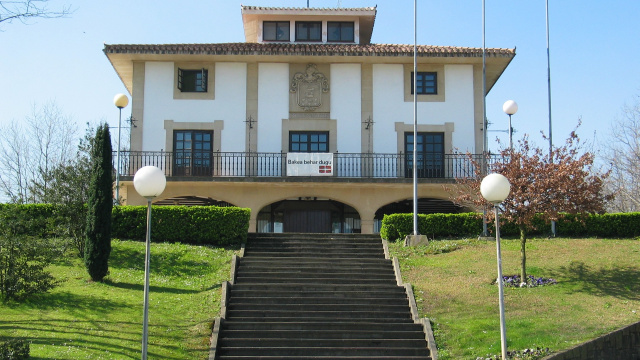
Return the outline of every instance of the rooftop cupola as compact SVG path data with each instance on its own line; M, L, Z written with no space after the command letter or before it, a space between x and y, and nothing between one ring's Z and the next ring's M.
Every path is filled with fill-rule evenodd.
M351 8L292 8L248 6L241 6L246 43L322 43L370 44L377 11L377 7Z

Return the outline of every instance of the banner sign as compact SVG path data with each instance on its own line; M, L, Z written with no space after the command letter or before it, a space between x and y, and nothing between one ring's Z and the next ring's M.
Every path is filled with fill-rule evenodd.
M287 153L287 176L333 176L333 153Z

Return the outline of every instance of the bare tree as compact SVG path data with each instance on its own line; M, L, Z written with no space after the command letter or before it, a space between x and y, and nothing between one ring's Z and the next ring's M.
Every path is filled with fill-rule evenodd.
M23 124L14 121L8 128L0 131L0 189L13 203L34 203L41 202L48 197L50 172L55 168L70 161L74 155L74 150L78 142L76 134L77 130L70 117L64 115L55 103L51 102L39 108L34 105L32 115L28 116Z
M0 1L0 23L10 23L15 20L21 21L23 23L32 18L59 18L68 16L73 12L69 5L64 6L58 10L50 10L47 5L49 0L23 0L21 1Z
M2 191L11 203L23 203L27 202L28 196L28 190L30 179L30 174L28 169L28 165L30 161L30 152L26 136L21 127L15 122L8 127L0 131L0 186Z
M535 218L541 216L547 223L557 220L567 213L571 214L604 213L604 203L611 198L604 193L604 182L609 173L599 173L593 168L594 154L582 150L578 135L573 131L563 146L553 148L551 154L546 150L532 145L526 135L518 143L514 149L504 149L500 151L499 158L489 166L490 172L499 173L507 177L511 184L510 196L501 204L503 219L515 224L519 228L521 244L521 266L520 273L522 281L526 281L526 242L528 234L535 229ZM456 180L460 185L454 193L453 200L459 204L481 208L490 206L480 194L479 190L482 179L481 164L470 158L474 163L475 173Z
M622 110L622 116L616 120L612 126L610 138L604 146L604 157L611 167L611 175L606 187L617 194L615 200L608 203L608 210L615 212L633 212L640 211L640 99L639 95L632 106L624 106Z

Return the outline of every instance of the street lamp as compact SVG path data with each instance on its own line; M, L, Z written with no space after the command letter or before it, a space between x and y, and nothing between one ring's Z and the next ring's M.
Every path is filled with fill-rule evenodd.
M509 117L509 148L513 150L513 146L512 137L513 129L511 123L511 118L518 110L518 106L516 102L512 100L507 100L503 105L503 110Z
M500 321L502 359L507 359L507 352L506 331L504 305L504 295L501 256L499 220L499 204L503 202L508 196L510 192L510 184L507 178L503 175L494 173L487 176L482 180L480 187L480 191L483 197L494 205L496 237L497 257L499 297Z
M113 100L114 104L119 110L118 134L117 153L116 179L116 204L120 204L119 190L120 158L120 152L121 130L121 113L123 108L127 106L129 101L127 96L121 93L114 96Z
M143 320L142 360L147 360L148 328L149 287L150 240L151 232L151 203L152 199L158 196L164 191L166 184L166 178L162 170L154 166L144 166L138 170L134 176L133 182L136 190L141 196L147 199L147 219L146 242L145 267L144 301Z

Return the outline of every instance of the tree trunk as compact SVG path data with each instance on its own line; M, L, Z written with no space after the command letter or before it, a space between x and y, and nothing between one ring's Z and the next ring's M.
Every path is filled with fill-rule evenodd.
M521 251L521 268L520 273L521 283L527 283L526 262L526 232L523 226L520 226L520 232L521 248L520 253Z

